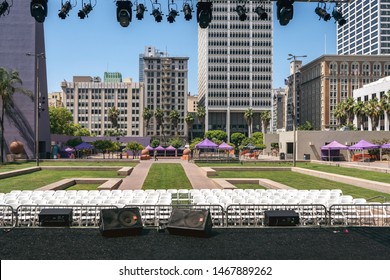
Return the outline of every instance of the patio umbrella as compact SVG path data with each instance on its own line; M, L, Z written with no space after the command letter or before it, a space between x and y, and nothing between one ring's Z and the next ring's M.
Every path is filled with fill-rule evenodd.
M348 149L348 146L342 144L336 141L332 141L332 142L328 144L321 147L321 150L327 150L328 152L328 159L330 162L331 157L330 154L332 150L335 150Z
M94 148L94 146L88 143L84 142L80 144L75 147L76 150L90 150Z
M363 160L364 162L365 154L365 150L372 149L376 149L382 147L379 145L368 142L364 140L360 140L359 142L354 145L350 146L349 149L350 150L363 150Z
M233 148L233 147L224 142L218 146L219 149L224 150L232 150Z

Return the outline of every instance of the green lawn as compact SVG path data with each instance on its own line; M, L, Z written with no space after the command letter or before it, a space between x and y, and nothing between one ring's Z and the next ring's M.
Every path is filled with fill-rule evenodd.
M147 177L144 183L143 189L167 189L171 188L178 189L190 189L192 188L191 184L188 179L182 166L178 163L161 163L157 164L152 164Z
M100 187L100 184L77 184L72 186L68 188L66 189L68 190L96 190L99 185Z

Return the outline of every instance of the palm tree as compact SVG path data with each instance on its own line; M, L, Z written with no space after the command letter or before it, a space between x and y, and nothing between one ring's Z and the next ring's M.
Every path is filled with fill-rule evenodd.
M248 127L248 137L251 137L252 133L253 113L254 115L252 108L248 108L244 113L244 117L247 123Z
M333 112L333 114L337 121L337 125L340 127L345 124L346 117L345 104L344 102L341 102L337 104Z
M383 112L387 118L388 123L390 122L390 90L384 95L383 95L380 101ZM388 125L390 124L386 124Z
M112 123L112 127L118 130L118 122L119 114L119 110L114 107L116 106L114 106L109 109L107 115L108 113L108 118L111 123Z
M188 138L188 142L190 142L190 139L193 139L193 125L195 118L194 119L194 114L189 112L186 116L185 119L187 126L190 131L190 136L191 136L189 140Z
M22 81L20 77L18 72L14 70L8 70L2 67L0 69L0 97L1 101L0 134L1 132L0 141L0 162L3 163L4 149L4 117L9 114L14 106L13 97L13 93L21 93L32 98L32 93L29 91L18 86L22 86Z
M142 113L143 117L143 118L146 124L145 123L145 127L144 136L148 135L147 134L147 130L149 126L151 118L152 118L154 114L152 110L151 109L147 107L148 108L144 108L143 115Z
M344 109L346 114L347 120L347 125L351 125L349 124L353 123L354 117L354 110L355 100L351 97L350 97L345 100L344 101Z
M363 130L364 120L365 115L365 111L364 106L365 108L365 103L362 101L357 101L354 106L353 111L356 117L357 121L357 126L358 130Z
M197 114L196 112L199 122L201 123L203 132L205 132L205 122L206 112L205 107L200 106L200 107L197 108Z
M161 143L161 138L163 134L163 125L162 125L164 117L164 113L162 109L161 108L157 108L154 114L156 121L156 122L160 129L160 141Z
M269 125L271 119L271 115L270 111L264 111L260 113L260 118L262 122L262 133L265 134L267 130L267 128Z
M371 120L372 128L372 130L377 130L377 128L379 124L379 118L383 111L377 98L373 98L368 101L368 113Z
M180 116L179 112L176 110L174 109L170 111L169 118L171 122L174 127L175 132L175 136L177 136L177 127Z

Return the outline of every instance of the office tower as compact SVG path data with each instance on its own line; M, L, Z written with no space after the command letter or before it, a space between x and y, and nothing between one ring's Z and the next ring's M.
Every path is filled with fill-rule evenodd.
M206 110L205 131L218 129L226 131L230 140L231 133L240 132L248 135L248 126L243 114L250 107L254 112L252 132L261 131L260 111L272 111L272 57L273 49L272 45L273 35L272 12L272 2L247 1L242 3L235 1L212 1L212 21L207 29L198 28L198 84L199 106L204 106ZM268 14L268 19L260 20L258 15L254 11L257 6L263 6ZM238 5L244 5L246 13L246 19L241 21L238 14Z
M345 3L340 5L340 11L346 20L346 24L337 27L337 54L354 54L377 55L390 55L390 0L357 0L350 3Z
M152 46L146 46L144 52L144 53L139 55L139 82L143 82L144 80L144 57L159 57L168 56L167 52L164 52L160 51L154 47Z
M119 111L118 120L118 132L125 136L143 136L143 123L142 118L143 98L143 87L142 83L133 83L129 78L122 82L102 82L100 77L80 76L73 76L73 82L61 82L64 106L73 114L74 122L89 130L94 135L99 136L103 136L116 130L108 118L108 112L113 106Z
M5 149L4 156L10 153L8 148L11 142L17 140L23 143L26 155L30 159L36 157L36 151L37 129L38 131L38 144L40 157L46 158L46 151L50 151L50 130L48 109L47 102L47 82L44 37L44 28L42 23L37 23L34 18L30 15L30 1L13 1L13 5L10 8L10 12L0 16L0 66L10 70L14 70L18 71L23 83L22 87L32 93L34 100L18 92L13 95L14 105L12 109L5 117L4 124Z

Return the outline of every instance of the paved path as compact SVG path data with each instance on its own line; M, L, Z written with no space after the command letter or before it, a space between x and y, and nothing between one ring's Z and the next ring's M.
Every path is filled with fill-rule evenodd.
M198 167L193 163L184 160L178 159L164 159L160 158L158 161L150 160L143 160L138 164L133 169L132 173L128 176L124 178L122 183L118 189L141 189L148 174L150 168L152 164L171 163L180 163L182 166L193 188L198 189L212 189L217 187L211 179L207 177L205 172L204 172Z

